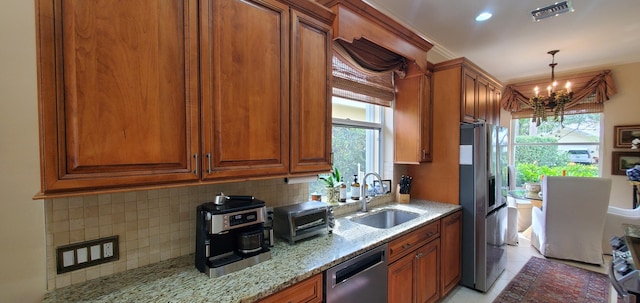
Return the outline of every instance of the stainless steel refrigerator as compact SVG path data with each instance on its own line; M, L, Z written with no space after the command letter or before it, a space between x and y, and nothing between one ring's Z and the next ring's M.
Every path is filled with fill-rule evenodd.
M507 147L508 149L507 129L493 125L481 123L477 124L461 124L460 133L460 203L463 209L462 236L462 272L461 285L484 292L488 291L506 267L507 257L506 250L507 214L506 193L508 188Z

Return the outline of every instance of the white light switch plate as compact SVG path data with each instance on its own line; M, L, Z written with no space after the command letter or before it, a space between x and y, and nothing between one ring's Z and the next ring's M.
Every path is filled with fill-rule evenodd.
M77 249L77 262L78 264L87 262L88 260L88 250L85 246L84 248Z
M101 245L94 245L90 247L91 255L91 259L92 261L97 260L101 258Z
M66 267L70 266L75 265L75 261L74 252L73 250L71 250L63 252L63 266Z

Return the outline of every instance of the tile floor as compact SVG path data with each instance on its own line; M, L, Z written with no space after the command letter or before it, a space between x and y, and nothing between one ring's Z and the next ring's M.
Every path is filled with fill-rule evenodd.
M479 292L459 285L446 297L440 303L492 303L494 300L517 274L532 256L540 257L544 258L535 248L531 246L529 240L520 235L519 246L508 246L507 251L508 262L505 270L487 293ZM590 270L607 274L609 265L611 261L611 256L605 256L605 264L601 266L590 265L573 262L564 262L566 263ZM610 297L609 302L613 303L617 302L615 291L611 286L610 293Z

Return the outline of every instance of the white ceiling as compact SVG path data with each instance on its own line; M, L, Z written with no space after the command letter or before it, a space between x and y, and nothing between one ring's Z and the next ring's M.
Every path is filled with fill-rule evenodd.
M547 52L554 49L561 50L556 56L556 75L574 71L591 70L640 61L640 0L573 0L573 12L533 22L530 14L531 10L553 4L555 0L365 0L372 6L423 36L435 46L428 54L428 61L435 63L448 59L466 57L504 83L530 78L549 76L551 71L549 64L552 58ZM494 16L486 22L475 22L475 17L483 11L490 11Z

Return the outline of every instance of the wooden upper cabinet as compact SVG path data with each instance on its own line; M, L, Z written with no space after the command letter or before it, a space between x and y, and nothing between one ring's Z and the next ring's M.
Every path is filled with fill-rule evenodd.
M432 160L433 155L432 151L433 145L433 104L431 78L431 72L427 75L421 75L421 91L420 95L421 99L420 106L420 132L421 147L420 152L420 162L428 162Z
M489 112L489 95L488 97L489 89L489 85L488 80L480 77L477 80L477 91L476 114L476 119L488 122Z
M180 0L168 1L144 0L129 1L37 0L36 5L37 27L42 193L102 188L192 180L198 179L194 156L199 150L197 19L197 2Z
M496 124L496 125L500 124L500 95L501 97L500 90L494 85L488 85L487 102L487 122L492 124Z
M289 6L274 0L217 0L204 2L201 20L206 23L202 25L201 50L203 142L203 179L250 177L258 175L285 175L289 168Z
M476 112L477 95L476 86L476 81L477 75L474 73L467 70L463 70L462 87L463 94L462 94L461 117L461 121L470 122L475 122Z
M492 94L493 98L494 105L493 108L494 108L493 112L494 116L493 118L494 124L498 125L500 124L501 106L501 88L496 87Z
M415 69L411 69L406 78L396 80L396 99L394 103L394 163L401 164L418 164L422 162L432 161L432 114L431 79L430 75L423 74Z
M478 122L499 123L499 98L503 85L470 61L465 58L459 58L439 63L434 66L434 73L440 74L445 71L449 70L451 71L456 70L459 74L459 79L456 80L452 78L453 82L443 86L444 90L435 91L434 94L438 95L440 99L460 100L460 122L474 123Z
M331 76L332 70L331 25L321 22L302 13L292 10L291 73L291 163L290 169L292 173L327 171L331 169L331 128L332 124L331 119Z
M330 169L331 131L331 23L336 15L325 7L309 0L180 0L92 1L70 0L36 0L37 25L42 193L38 197L69 194L75 191L90 192L147 186L162 186L168 183L184 182L244 180L269 176L282 176L302 172L325 172ZM292 124L296 131L290 134Z

